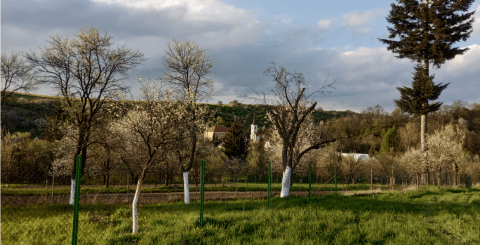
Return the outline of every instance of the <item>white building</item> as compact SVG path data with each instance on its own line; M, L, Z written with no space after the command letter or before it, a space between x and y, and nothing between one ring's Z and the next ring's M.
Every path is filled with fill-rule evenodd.
M361 161L369 159L369 158L368 154L351 153L341 153L342 157L353 156L355 160L359 160Z
M256 119L254 114L254 118L251 126L251 133L250 138L253 143L254 143L258 140L259 140L260 137L257 131L258 127L256 124Z

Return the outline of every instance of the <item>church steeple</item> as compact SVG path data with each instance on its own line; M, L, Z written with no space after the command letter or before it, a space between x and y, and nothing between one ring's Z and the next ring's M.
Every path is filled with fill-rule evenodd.
M258 140L257 131L256 118L254 113L254 117L251 127L251 135L250 137L253 142L256 142Z

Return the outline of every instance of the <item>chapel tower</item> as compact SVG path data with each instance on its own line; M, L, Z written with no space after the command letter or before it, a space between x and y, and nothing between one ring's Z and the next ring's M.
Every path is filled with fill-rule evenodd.
M258 139L257 132L257 128L255 114L254 117L251 127L251 135L250 137L253 142L256 142Z

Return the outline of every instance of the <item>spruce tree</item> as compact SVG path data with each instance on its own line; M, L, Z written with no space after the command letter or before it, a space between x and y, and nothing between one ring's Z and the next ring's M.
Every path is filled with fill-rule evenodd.
M439 68L447 60L451 60L457 55L464 54L469 48L460 49L456 47L451 47L452 44L461 40L466 41L472 32L472 27L474 11L464 14L455 13L467 11L475 0L428 0L420 2L417 0L397 0L398 4L392 4L390 14L386 19L390 23L394 25L394 28L387 27L390 33L388 39L378 39L383 43L388 45L387 49L399 54L398 58L408 58L419 63L423 61L424 76L429 77L429 62L433 60L433 65ZM428 100L417 98L425 98L424 93L420 92L416 98L407 102L410 108L416 108L421 120L421 150L423 154L423 165L427 167L426 156L426 151L427 113L435 109L436 105L432 107L428 104ZM436 91L440 93L446 86L440 89L442 86L435 87L432 83L418 85L432 92L432 98ZM397 35L400 39L400 41L393 40ZM427 83L428 79L423 79L423 83Z
M436 100L442 92L450 83L444 85L440 84L436 85L433 83L434 75L428 77L425 72L421 64L417 64L415 67L416 72L412 73L414 75L412 83L412 88L406 87L397 87L401 95L401 100L393 100L396 104L401 110L417 116L424 115L428 114L428 113L437 111L443 103L439 102L436 102L432 104L427 103L430 100Z
M224 145L225 153L229 158L235 158L245 160L248 150L248 140L245 134L244 126L242 124L239 120L235 120L231 125L230 129L228 131L223 140Z

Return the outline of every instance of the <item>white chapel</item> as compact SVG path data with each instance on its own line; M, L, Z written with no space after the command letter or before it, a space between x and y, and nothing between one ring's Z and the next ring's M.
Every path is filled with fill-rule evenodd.
M254 118L251 126L251 133L250 138L252 142L257 142L255 141L259 140L259 136L257 132L258 126L256 124L256 119L254 114Z

